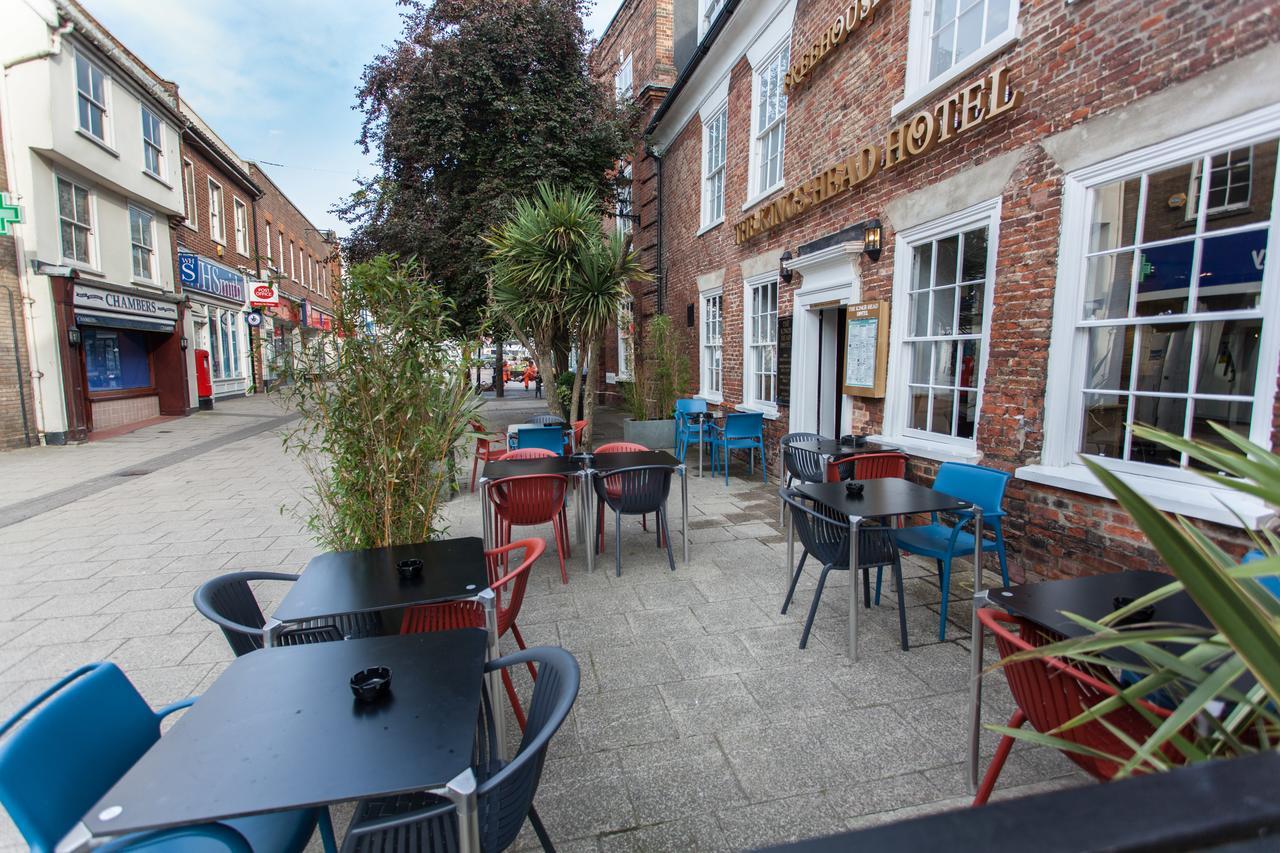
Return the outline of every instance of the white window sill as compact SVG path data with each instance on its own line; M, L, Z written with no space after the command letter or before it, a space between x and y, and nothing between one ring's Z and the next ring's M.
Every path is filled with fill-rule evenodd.
M785 185L785 181L779 181L779 182L767 188L751 197L743 204L741 209L745 211L764 201L782 189Z
M1202 483L1182 483L1164 478L1117 472L1119 477L1160 510L1238 528L1242 520L1249 529L1259 529L1276 516L1276 510L1256 498L1212 485L1207 480ZM1111 495L1083 465L1052 466L1030 465L1015 469L1015 476L1026 481L1115 500Z
M721 218L700 227L698 231L695 232L695 236L700 236L710 231L723 224L725 220L722 216Z
M65 258L62 258L60 265L76 269L82 275L87 275L99 278L104 278L105 274L101 269L84 263Z
M1005 34L984 45L978 52L970 56L938 77L917 86L913 89L905 92L903 98L892 106L891 118L896 119L925 99L937 93L968 73L974 68L1018 41L1020 34L1020 26L1015 26Z
M723 402L723 395L717 395L702 393L698 393L694 398L704 400L710 403L719 404Z
M199 230L197 226L192 224L188 221L183 221L182 225L192 231L198 234Z
M113 157L119 159L120 155L118 151L111 146L105 141L95 136L91 133L77 126L76 131L78 135L100 148Z
M869 441L898 447L908 454L941 462L957 462L969 464L977 463L981 457L976 447L968 447L942 442L931 441L911 436L869 435Z
M160 184L170 190L174 189L173 185L171 184L162 177L146 169L141 170L143 175Z
M764 404L754 403L743 403L735 406L736 411L751 413L761 413L766 420L776 420L780 417L777 407Z

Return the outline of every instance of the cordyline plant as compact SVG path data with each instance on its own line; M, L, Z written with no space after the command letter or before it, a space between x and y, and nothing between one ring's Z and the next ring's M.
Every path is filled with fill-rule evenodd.
M1119 765L1118 776L1161 771L1180 765L1276 749L1280 742L1280 600L1257 579L1280 573L1280 540L1272 529L1249 533L1264 558L1241 565L1186 519L1167 517L1106 468L1086 458L1085 464L1127 510L1172 571L1174 581L1095 622L1073 614L1064 614L1092 633L1020 653L1001 662L1038 657L1055 657L1106 667L1116 667L1106 653L1123 648L1143 663L1125 664L1137 677L1116 696L1103 700L1053 732L1043 733L989 725L995 731L1061 749L1107 759ZM1217 472L1204 475L1220 486L1260 498L1272 507L1280 507L1280 457L1217 424L1212 425L1226 445L1192 441L1150 427L1134 426L1134 434L1187 454ZM1134 613L1184 590L1206 614L1213 628L1158 622L1120 628ZM1104 755L1054 735L1090 721L1098 721L1134 750L1131 757ZM1144 743L1136 743L1106 721L1105 715L1126 704L1148 719L1154 730ZM1157 715L1139 700L1154 696L1173 711L1166 719Z
M323 548L343 550L413 543L435 539L445 532L440 521L441 509L453 486L456 468L454 446L468 434L479 402L470 384L467 363L458 346L453 304L413 261L402 263L384 254L352 267L343 288L338 322L348 335L329 353L317 349L297 355L292 366L285 366L292 383L287 394L303 419L286 438L286 446L302 457L316 486L307 521Z

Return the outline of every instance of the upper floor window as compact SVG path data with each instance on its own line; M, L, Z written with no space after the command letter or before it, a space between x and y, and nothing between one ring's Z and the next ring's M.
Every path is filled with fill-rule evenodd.
M754 77L753 144L751 153L752 171L751 194L753 198L766 194L783 183L783 153L785 138L787 98L784 87L784 81L789 62L789 38L777 52L765 61Z
M969 69L1006 45L1016 37L1016 26L1020 0L914 0L911 11L906 84L907 92L903 107L965 73Z
M624 235L633 232L634 218L632 202L632 164L628 162L621 167L615 214L615 227L618 233Z
M615 94L619 101L630 99L633 94L633 65L631 55L626 55L625 59L620 52L619 59L619 68L615 75Z
M726 104L703 126L703 150L702 227L707 227L724 220L724 193L727 144L727 116L728 108Z
M633 378L634 356L634 298L628 297L622 303L617 321L618 366L616 377L619 381L629 381Z
M295 255L295 247L294 243L291 239L289 242L289 256L290 280L298 281L297 269Z
M701 294L702 320L700 331L701 395L714 400L722 400L723 386L722 350L723 318L722 314L723 294L721 290Z
M143 105L141 112L144 162L144 170L156 177L163 177L164 131L164 125L156 115Z
M275 267L271 229L271 225L270 221L266 221L264 227L266 237L265 242L265 258L268 268L274 269Z
M134 279L150 282L154 279L154 215L131 205L129 209L131 240L132 272Z
M744 399L746 403L771 409L776 406L777 392L777 348L778 294L776 274L771 274L765 280L747 284L745 305L746 311L746 327L744 337L747 344L747 356Z
M247 205L239 199L233 197L234 232L236 251L247 256L249 249L249 226Z
M285 254L284 253L284 240L283 231L277 232L277 249L278 269L282 277L284 273Z
M217 182L210 178L208 183L210 237L216 242L225 243L225 236L223 218L223 203L222 188Z
M1209 183L1206 214L1213 216L1248 207L1251 199L1253 152L1253 145L1220 153L1211 158L1209 169ZM1189 190L1189 199L1197 198L1201 188L1201 162L1193 163L1192 178ZM1185 208L1186 218L1193 221L1199 212L1195 205L1187 204Z
M94 261L92 249L92 230L91 195L89 190L62 177L57 177L58 206L60 233L60 245L62 259L85 265L92 265Z
M77 52L75 58L78 108L78 120L80 129L102 141L106 142L106 119L107 111L106 88L106 76L100 67L88 59L81 53Z
M194 164L189 159L182 159L182 170L184 193L184 204L186 224L192 228L198 231L198 219L195 174Z
M698 23L698 35L700 41L725 5L725 0L699 0L701 11Z

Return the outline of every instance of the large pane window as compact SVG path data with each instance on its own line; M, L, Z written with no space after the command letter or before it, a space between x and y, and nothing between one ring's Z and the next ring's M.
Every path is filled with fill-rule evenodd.
M182 163L182 172L184 192L184 206L186 223L185 224L198 231L199 229L196 194L195 170L192 161L184 159Z
M61 252L63 259L88 265L93 263L90 240L92 228L89 190L59 176L57 180Z
M149 352L146 337L143 333L125 330L82 328L81 333L88 385L91 392L106 392L148 387L152 385Z
M159 118L146 107L141 107L141 112L143 143L144 168L147 172L157 177L163 177L163 154L164 148L163 124Z
M249 227L248 208L239 198L233 198L234 212L235 243L237 252L247 256L249 251Z
M727 116L728 108L726 103L706 124L703 129L704 150L702 224L705 227L724 220L724 192L727 145Z
M76 67L78 122L81 130L102 141L106 142L106 77L102 69L77 51L75 63Z
M723 299L722 292L706 293L701 298L702 305L701 346L701 395L715 399L721 399L723 391L722 347L723 323Z
M973 441L976 429L987 292L990 286L989 227L980 226L912 245L908 325L905 340L909 396L907 428L937 438Z
M787 96L783 85L789 62L789 41L763 65L756 75L755 92L756 97L753 154L754 173L753 195L764 194L783 182L783 152L785 139Z
M935 0L929 44L929 79L935 79L966 60L986 44L1005 34L1011 26L1011 0Z
M632 195L632 180L633 170L631 162L625 162L620 170L615 211L615 227L617 232L622 235L631 233L634 225Z
M777 322L778 316L777 295L777 280L772 280L748 287L746 340L748 344L748 357L745 401L771 407L776 405L777 383Z
M619 381L629 381L633 378L634 356L634 301L631 297L624 300L617 322L618 368L616 376Z
M132 272L135 279L150 281L154 279L154 215L130 205L129 211L131 238Z
M1212 420L1248 436L1255 416L1270 418L1255 403L1263 325L1262 293L1277 156L1276 138L1249 146L1211 152L1089 189L1090 218L1077 319L1077 354L1084 360L1075 392L1081 405L1079 453L1171 467L1194 464L1183 454L1138 438L1127 427L1132 423L1148 424L1185 437L1221 441L1208 425Z
M216 181L209 179L208 186L210 237L215 241L221 243L225 242L225 235L223 217L223 193L222 188Z

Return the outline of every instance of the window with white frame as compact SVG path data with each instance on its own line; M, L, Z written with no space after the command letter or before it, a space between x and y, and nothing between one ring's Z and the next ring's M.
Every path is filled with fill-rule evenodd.
M624 235L632 232L634 227L632 200L632 177L633 171L631 162L625 162L620 170L615 211L615 226L617 233Z
M619 66L615 76L615 96L620 101L629 100L633 94L633 66L631 54L624 57L620 51L619 56Z
M106 76L102 69L78 50L75 57L77 95L78 123L80 129L103 142L107 141L106 119L107 115Z
M908 318L902 363L907 371L908 412L905 430L931 440L974 442L981 389L981 372L993 263L993 249L989 226L984 223L910 245Z
M219 243L225 243L225 236L223 218L223 202L222 187L210 177L208 181L209 216L210 234L211 239Z
M184 193L184 205L186 224L193 229L198 231L198 220L195 171L193 161L183 158L182 163L182 170Z
M236 250L242 255L247 256L249 251L249 225L248 208L244 202L233 196L233 213L235 244Z
M62 259L85 265L92 265L94 261L92 246L91 194L89 190L63 177L57 177L61 255Z
M164 125L157 115L143 105L141 111L141 119L143 143L144 165L145 171L154 176L163 179Z
M767 408L775 408L777 395L777 343L778 291L776 275L772 275L768 278L754 282L748 281L746 287L745 314L746 368L744 400L747 404Z
M702 226L705 228L724 220L724 196L727 143L727 119L728 107L726 102L703 127L703 152Z
M1209 426L1212 421L1258 441L1269 435L1274 389L1275 329L1264 328L1265 316L1277 317L1275 287L1265 288L1269 239L1273 215L1278 139L1272 137L1212 148L1213 134L1205 136L1204 151L1171 143L1166 154L1119 174L1107 174L1104 165L1073 196L1083 206L1085 229L1063 239L1076 241L1079 258L1073 314L1070 405L1074 452L1115 460L1121 467L1135 462L1144 474L1202 465L1184 454L1134 435L1129 424L1147 424L1187 438L1226 444ZM1210 175L1206 191L1199 176Z
M295 253L295 244L291 239L289 242L289 265L290 273L289 277L294 281L298 281L297 269Z
M618 367L616 376L619 381L629 381L633 378L634 356L634 299L629 297L624 300L620 309L617 321Z
M705 35L725 4L725 0L699 0L700 9L700 13L698 25L698 35L699 41Z
M155 253L154 242L154 215L130 204L129 211L131 242L132 272L134 279L150 282L154 279Z
M753 140L751 155L752 170L751 183L751 196L756 197L769 192L783 183L783 155L785 139L787 99L784 82L789 62L789 37L777 52L765 61L754 77Z
M283 231L277 232L277 248L278 270L282 277L284 273L285 254L284 253L284 240Z
M244 333L241 327L242 322L241 311L211 307L208 310L209 322L211 374L213 379L219 380L240 378L244 375L240 347Z
M720 289L701 294L700 360L701 364L701 396L721 401L723 393L722 339L723 335L723 294Z
M268 268L274 269L273 252L273 244L271 230L271 224L269 220L264 223L265 243L265 261Z
M911 10L906 87L906 103L962 75L969 69L1005 46L1016 37L1020 0L914 0Z

